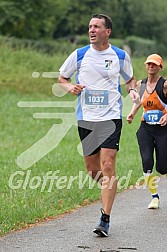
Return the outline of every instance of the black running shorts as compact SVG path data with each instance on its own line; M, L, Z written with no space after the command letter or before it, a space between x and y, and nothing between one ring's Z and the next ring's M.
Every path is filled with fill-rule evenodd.
M121 134L122 124L122 120L120 119L112 119L114 120L102 121L98 122L78 121L78 130L81 142L82 142L83 152L84 156L87 156L92 155L96 153L102 148L106 148L119 150L119 143Z

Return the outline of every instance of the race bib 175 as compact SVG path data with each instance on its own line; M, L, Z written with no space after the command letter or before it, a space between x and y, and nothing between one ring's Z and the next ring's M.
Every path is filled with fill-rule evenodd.
M144 120L149 124L158 124L159 121L163 114L162 111L158 110L148 110L144 115Z

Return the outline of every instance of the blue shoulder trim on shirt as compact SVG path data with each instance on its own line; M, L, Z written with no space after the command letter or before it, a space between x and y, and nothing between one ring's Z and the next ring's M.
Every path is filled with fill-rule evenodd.
M118 58L124 60L125 56L125 51L115 46L111 45L111 47L115 52L117 54Z
M85 54L90 47L90 45L87 45L87 46L80 48L77 49L77 70L76 79L76 83L79 83L78 79L78 75L81 63L82 60ZM81 95L78 95L78 99L77 112L77 120L83 120L83 113L81 103Z
M117 55L119 59L120 69L120 73L124 79L126 81L128 81L132 78L126 74L123 69L124 64L125 56L126 55L124 50L112 45L111 46L111 47L115 52Z
M77 70L76 79L76 83L78 83L78 75L81 63L82 60L85 54L90 47L90 45L87 45L87 46L80 48L77 49Z
M87 46L77 49L77 62L81 61L84 56L86 52L90 47L90 45L87 45Z

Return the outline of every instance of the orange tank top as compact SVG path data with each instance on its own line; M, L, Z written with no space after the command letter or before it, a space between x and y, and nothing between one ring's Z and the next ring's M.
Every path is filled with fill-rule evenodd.
M160 95L163 91L163 85L159 85L158 87L159 82L159 81L158 81L154 90L152 93L148 93L146 89L145 89L143 94L141 98L141 102L143 107L143 114L141 120L144 121L148 122L150 124L158 124L158 122L161 116L167 113L167 104L161 99L159 93ZM160 80L162 78L161 76ZM162 80L160 81L161 83L162 81ZM145 82L146 84L146 79Z

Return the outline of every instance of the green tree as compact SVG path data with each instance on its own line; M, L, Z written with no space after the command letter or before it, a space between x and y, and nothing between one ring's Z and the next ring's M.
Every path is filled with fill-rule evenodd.
M97 0L86 0L82 1L78 0L18 0L0 0L0 34L8 36L14 36L20 38L38 39L45 38L50 39L54 38L55 39L63 37L81 35L86 35L88 30L88 23L93 13L103 13L111 16L113 23L113 28L112 37L123 39L128 36L133 35L144 38L155 40L159 46L160 50L166 52L167 36L167 31L166 27L167 19L167 7L166 0L146 0L142 1L134 0L105 0L101 1Z
M78 0L68 1L70 0L64 0L62 5L60 4L62 8L61 9L61 16L57 17L57 13L56 16L56 23L54 35L54 38L62 37L63 36L80 35L87 34L88 30L88 23L93 13L97 13L106 12L105 9L103 12L104 3L108 1L109 0L103 0L103 3L98 0L86 0L82 1Z
M48 0L8 0L0 2L0 17L1 15L0 24L0 30L2 35L15 36L21 38L32 38L34 39L42 37L47 37L53 33L54 25L54 9L56 8L56 4L54 4L54 1Z

